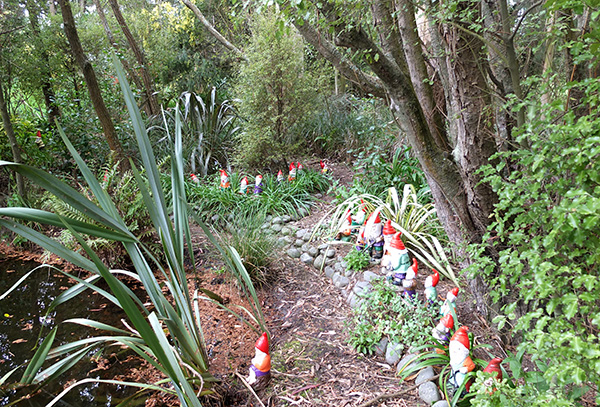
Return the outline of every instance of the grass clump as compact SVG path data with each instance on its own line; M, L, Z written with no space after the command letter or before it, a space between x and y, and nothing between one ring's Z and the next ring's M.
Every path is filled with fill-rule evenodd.
M369 265L370 261L370 256L366 250L352 250L343 258L346 262L346 270L362 271Z

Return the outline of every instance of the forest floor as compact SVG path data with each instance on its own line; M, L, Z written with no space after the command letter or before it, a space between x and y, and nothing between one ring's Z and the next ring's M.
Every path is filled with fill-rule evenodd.
M279 255L272 265L278 276L274 283L258 291L271 337L272 380L267 388L254 395L243 385L241 377L246 377L254 351L254 345L259 335L226 311L209 302L201 302L202 327L210 360L210 372L221 380L214 395L203 401L203 405L240 407L245 406L313 406L359 407L369 405L382 406L424 406L412 381L404 383L395 375L395 367L386 364L383 356L366 356L357 352L347 343L349 327L346 322L352 317L352 310L340 292L323 273L295 259ZM241 297L235 283L224 271L224 265L199 228L193 229L193 244L197 255L195 270L189 274L189 286L192 293L199 287L205 287L230 301L228 305L245 305L245 299ZM103 371L112 378L151 383L161 379L160 375L136 356L111 354L97 361L98 366L93 372ZM492 343L495 349L501 349L499 339L469 305L468 295L460 298L457 312L465 316L463 323L468 325L480 343ZM311 228L331 208L330 199L326 197L313 208L311 215L296 222L298 227ZM148 407L179 405L176 398L157 393L149 396L144 403ZM346 164L333 164L333 176L342 184L351 184L352 172ZM445 293L448 287L442 285L438 292ZM421 287L425 276L419 276ZM487 355L475 355L487 359Z

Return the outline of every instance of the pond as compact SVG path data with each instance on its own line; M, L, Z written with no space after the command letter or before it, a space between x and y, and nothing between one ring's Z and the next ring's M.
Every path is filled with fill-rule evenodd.
M92 294L90 290L60 306L45 318L46 311L52 300L72 284L69 279L51 267L43 267L28 277L21 286L0 302L0 378L16 367L20 366L19 370L12 375L7 383L14 383L22 377L26 364L34 354L34 349L55 326L59 326L54 346L91 336L91 329L73 324L60 324L67 319L77 317L94 319L109 323L120 317L102 296ZM56 405L61 406L113 406L132 393L133 389L110 385L90 383L74 388ZM66 382L87 377L102 378L108 371L94 371L96 364L89 361L77 365L57 382L45 387L32 398L20 402L18 406L44 406L60 393ZM38 263L11 258L4 258L0 254L0 295L5 292L26 273L39 265ZM0 406L4 406L26 394L27 390L9 390L10 385L0 389ZM122 373L109 369L111 376Z

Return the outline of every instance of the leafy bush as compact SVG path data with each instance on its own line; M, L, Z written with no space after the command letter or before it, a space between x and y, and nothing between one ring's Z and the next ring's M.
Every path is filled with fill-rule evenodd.
M433 325L433 320L437 315L439 308L437 304L428 306L418 299L418 295L412 299L403 297L389 284L382 280L373 281L373 289L365 294L350 323L350 331L349 343L357 350L364 353L373 353L373 347L385 336L392 342L399 343L405 348L420 346L430 342Z
M502 328L508 321L514 333L524 338L518 349L528 351L534 361L553 361L542 373L545 380L560 387L590 383L600 387L600 317L597 310L600 299L600 284L597 276L600 265L600 237L597 232L600 220L600 120L593 107L600 103L600 84L596 79L571 84L556 95L566 95L575 88L583 93L582 106L591 106L588 115L578 116L573 109L565 110L565 100L557 100L550 104L543 104L535 97L527 101L532 112L529 125L524 129L518 141L530 147L498 154L498 165L487 167L483 172L499 198L485 243L475 248L479 258L472 270L483 277L492 289L492 297L505 305L496 320ZM480 254L492 244L491 251L498 251L500 267L497 271L490 260ZM506 168L510 164L514 168L507 174ZM600 395L596 395L596 402L600 404Z
M370 256L366 250L356 250L352 249L344 258L347 264L346 268L349 270L360 271L364 269L369 265L370 261Z

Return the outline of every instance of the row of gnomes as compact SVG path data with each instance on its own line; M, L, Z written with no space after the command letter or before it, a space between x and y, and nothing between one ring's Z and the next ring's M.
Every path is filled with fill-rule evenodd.
M466 393L470 390L471 382L465 383L465 377L470 372L474 371L476 366L470 356L470 343L467 326L461 326L450 337L450 333L454 328L455 303L459 288L455 287L447 293L445 302L440 309L441 318L438 324L433 328L432 335L436 340L448 350L450 361L451 373L447 383L450 388L457 389L464 383ZM496 391L493 385L493 380L502 380L502 372L500 366L502 358L493 358L483 371L487 373L493 373L493 378L484 382L485 386L490 388L490 392ZM446 353L441 349L436 347L436 352L441 354Z
M255 178L255 183L254 188L253 190L254 194L259 194L263 192L262 175L257 175ZM250 190L248 188L248 180L246 176L244 176L240 183L240 187L239 194L245 195L250 193Z

